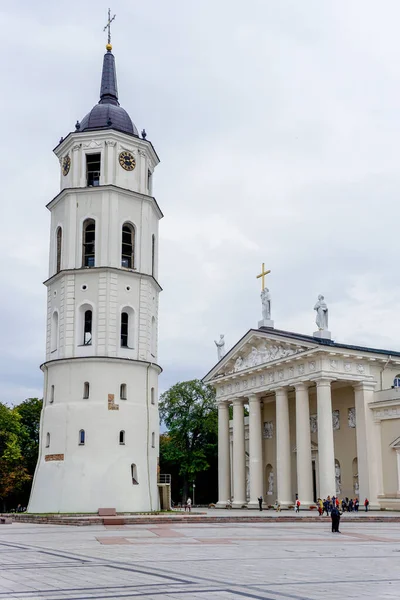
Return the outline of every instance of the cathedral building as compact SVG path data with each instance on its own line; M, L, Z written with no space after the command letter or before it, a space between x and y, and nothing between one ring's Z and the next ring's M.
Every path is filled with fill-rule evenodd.
M216 389L219 420L219 500L217 506L224 508L232 501L233 508L258 507L258 499L261 495L265 505L279 504L283 508L292 507L298 497L302 508L313 506L318 499L336 495L340 498L358 498L362 507L366 497L372 509L400 509L400 352L333 342L327 327L327 307L322 295L316 305L318 331L311 336L275 329L270 316L270 296L263 288L263 318L257 329L250 329L203 379Z
M99 507L113 507L122 512L156 510L159 506L157 479L159 421L157 401L159 368L157 360L158 297L161 290L158 280L158 228L162 213L153 195L153 172L159 161L156 151L144 132L141 137L127 112L119 105L115 62L111 44L107 44L103 64L99 101L54 150L59 162L60 176L60 191L47 206L51 214L49 276L47 280L47 333L46 360L41 368L44 374L44 400L40 429L40 449L28 510L35 513L54 512L96 512Z

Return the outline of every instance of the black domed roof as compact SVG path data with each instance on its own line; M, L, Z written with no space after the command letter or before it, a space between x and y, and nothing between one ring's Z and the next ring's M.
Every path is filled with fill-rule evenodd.
M115 59L110 49L104 56L101 86L99 103L95 105L89 113L76 125L78 131L83 131L108 128L114 129L138 137L138 130L125 110L119 105L115 64Z

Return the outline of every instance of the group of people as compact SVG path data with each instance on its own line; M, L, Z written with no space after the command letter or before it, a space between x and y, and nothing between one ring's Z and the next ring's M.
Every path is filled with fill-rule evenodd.
M328 498L324 499L318 498L317 503L318 511L321 517L326 512L327 516L329 516L334 508L337 508L341 513L348 512L359 512L359 498L349 499L348 497L344 498L340 501L337 497L333 496L332 499L329 495ZM365 498L364 505L365 511L368 512L369 502L368 498Z
M358 498L353 499L345 498L340 502L339 498L333 496L332 498L329 496L325 499L318 498L317 503L319 515L323 516L326 511L327 516L331 516L332 524L332 532L340 533L339 526L341 514L345 512L358 512L359 508L359 502ZM368 498L365 498L364 505L366 513L368 511L369 503Z
M28 507L24 507L20 504L19 503L17 507L10 510L10 512L15 513L17 513L26 512L27 508Z

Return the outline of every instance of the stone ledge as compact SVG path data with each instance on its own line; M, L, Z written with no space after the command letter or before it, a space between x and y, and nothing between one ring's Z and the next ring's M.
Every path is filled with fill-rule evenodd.
M139 525L186 523L200 524L243 523L293 523L297 522L308 523L330 522L330 517L324 517L300 514L287 516L272 514L248 516L243 515L215 516L209 516L200 513L168 515L119 515L115 517L83 516L64 516L60 515L44 516L12 513L3 516L11 517L14 522L77 526L104 525ZM358 515L347 515L342 518L346 523L360 523L383 522L388 523L393 522L400 523L400 513L390 516L369 515L371 513L362 513Z

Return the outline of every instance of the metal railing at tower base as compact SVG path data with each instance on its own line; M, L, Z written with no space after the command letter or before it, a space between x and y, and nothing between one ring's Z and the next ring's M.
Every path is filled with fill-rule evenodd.
M164 474L160 473L158 477L158 483L161 484L171 484L171 475L169 474Z
M158 476L158 485L160 504L160 510L171 510L171 474L161 474L161 472Z

